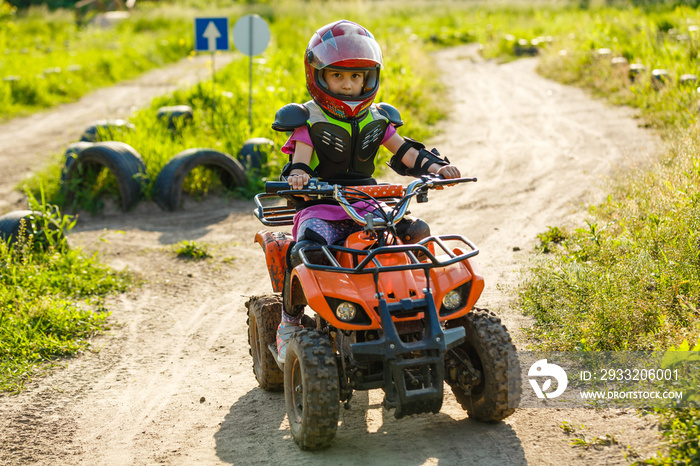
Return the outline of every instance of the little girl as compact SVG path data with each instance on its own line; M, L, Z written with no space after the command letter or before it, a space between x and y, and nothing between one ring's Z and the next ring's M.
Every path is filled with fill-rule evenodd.
M294 190L303 188L312 176L333 184L351 186L377 184L372 176L375 168L375 158L381 144L394 154L388 165L399 174L418 177L430 173L440 175L445 178L457 178L461 176L459 169L449 164L449 160L425 149L424 145L412 139L401 137L395 129L403 124L399 112L387 103L372 104L379 88L382 53L378 43L366 28L346 20L340 20L322 27L311 38L304 57L307 88L313 100L303 104L287 104L277 112L272 128L279 131L294 131L281 151L290 155L290 162L285 166L282 175ZM331 201L306 200L297 204L292 233L296 242L292 249L291 266L298 266L297 251L309 246L321 244L334 245L362 227L350 219L342 207ZM277 334L278 360L284 361L288 341L301 324L303 309L289 309L285 307ZM418 241L430 235L428 225L417 219L404 218L397 226L397 233L404 243Z

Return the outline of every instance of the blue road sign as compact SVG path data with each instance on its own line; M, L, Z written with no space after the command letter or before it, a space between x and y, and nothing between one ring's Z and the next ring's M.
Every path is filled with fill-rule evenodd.
M195 18L194 28L195 26L195 51L213 52L219 50L230 50L229 39L229 22L227 17L213 17L211 18Z

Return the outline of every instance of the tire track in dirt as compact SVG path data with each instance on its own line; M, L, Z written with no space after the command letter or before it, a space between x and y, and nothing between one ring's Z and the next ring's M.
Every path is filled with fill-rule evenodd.
M117 326L94 342L99 351L68 360L66 367L32 383L20 396L0 398L0 434L0 461L12 464L292 464L528 464L625 464L626 444L645 457L654 453L659 444L654 419L623 411L521 409L503 422L488 425L471 421L449 393L440 413L396 420L381 408L382 392L356 393L349 411L342 410L337 437L331 449L312 453L300 451L290 438L282 393L268 393L258 388L251 370L244 303L248 295L267 293L270 288L264 258L252 237L261 227L250 214L252 203L211 200L204 203L187 202L184 211L164 214L154 204L142 204L128 214L113 212L81 219L69 242L99 252L111 265L132 269L144 282L139 288L108 302ZM479 60L473 47L445 50L436 56L452 94L453 116L439 126L443 133L432 142L468 175L480 177L478 183L431 194L431 203L411 205L414 214L427 220L435 233L462 233L480 246L479 262L488 286L479 304L501 315L521 350L526 343L519 329L529 322L510 308L511 290L538 234L549 225L559 225L583 203L599 198L598 176L609 172L629 156L654 155L654 135L636 127L630 112L593 101L581 91L549 82L534 73L536 60L528 59L502 65ZM565 420L576 426L584 424L586 437L614 435L621 444L599 450L575 450L559 426ZM183 262L174 257L169 246L185 238L211 245L214 258L204 262Z

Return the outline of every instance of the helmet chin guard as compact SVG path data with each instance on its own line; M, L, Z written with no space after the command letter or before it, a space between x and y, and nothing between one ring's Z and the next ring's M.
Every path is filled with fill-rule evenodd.
M380 73L383 64L381 49L371 33L362 26L347 20L340 20L322 27L314 33L307 47L304 59L307 88L313 100L332 116L342 119L353 119L362 114L372 103L379 89ZM365 77L361 96L350 98L332 93L323 79L323 69L328 68L351 71L364 71Z

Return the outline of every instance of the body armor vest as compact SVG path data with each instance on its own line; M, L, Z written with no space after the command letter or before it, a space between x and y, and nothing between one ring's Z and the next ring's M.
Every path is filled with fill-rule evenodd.
M375 105L370 106L365 116L352 120L340 120L332 118L323 112L319 106L312 100L303 105L309 112L307 123L314 150L310 166L315 170L322 179L342 178L347 176L354 177L371 177L375 168L374 161L389 123L388 119L378 111Z

